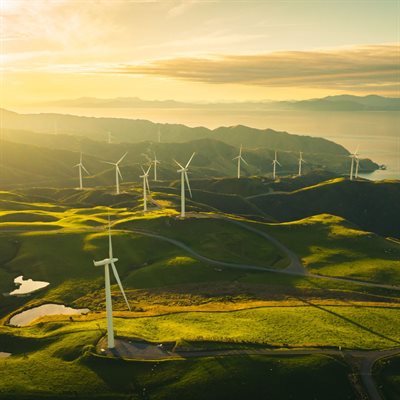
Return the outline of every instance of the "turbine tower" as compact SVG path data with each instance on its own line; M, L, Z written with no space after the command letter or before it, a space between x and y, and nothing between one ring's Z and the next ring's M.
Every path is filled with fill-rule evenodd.
M90 175L88 171L84 166L82 162L82 153L80 153L80 162L73 167L78 167L79 171L79 185L80 183L79 189L82 190L83 188L82 170L84 170L84 173L85 171L87 175Z
M143 172L143 175L140 176L140 178L143 178L143 202L144 206L143 211L146 212L147 210L147 191L150 195L150 191L148 179L149 172L151 168L152 164L151 163L149 167L146 172L141 166L141 168Z
M119 165L128 153L127 152L115 163L103 161L106 163L115 166L115 170L116 186L116 194L118 194L120 193L119 186L119 178L123 179L119 167Z
M154 180L156 183L157 179L157 164L161 164L160 163L159 159L158 161L156 155L154 152L154 158L153 162L154 166Z
M123 296L128 307L129 311L131 311L131 309L121 283L115 264L118 260L118 258L114 258L113 255L111 233L111 225L109 220L108 236L109 238L109 257L103 260L99 261L93 261L95 267L100 267L104 266L105 272L105 286L106 306L107 328L107 341L109 349L113 349L115 346L113 325L112 310L111 288L110 281L110 273L109 268L111 264L111 266L114 276L117 282Z
M357 153L356 156L356 162L355 175L355 179L358 179L359 165L360 161L359 157L359 153Z
M273 178L275 181L276 177L276 165L278 164L280 167L281 165L278 160L277 157L277 152L275 149L275 157L272 163L273 165Z
M193 153L186 165L184 168L180 163L179 163L175 160L174 159L175 163L180 167L180 169L176 171L181 174L181 218L185 218L185 180L187 185L190 195L192 198L192 194L189 181L187 171L188 173L188 167L193 158L195 154L196 153Z
M302 163L306 163L306 161L302 158L302 154L304 154L300 151L299 157L299 161L298 176L301 176L302 174Z
M247 166L248 164L242 156L242 145L240 146L239 155L236 157L232 159L234 160L238 159L237 168L237 178L240 179L241 173L241 161L243 161Z
M351 161L350 174L350 180L353 180L354 176L354 162L358 163L358 145L354 153L350 154ZM358 166L357 168L357 176L358 174Z
M115 138L110 131L107 132L108 136L108 144L111 144L112 143L112 139L116 139Z

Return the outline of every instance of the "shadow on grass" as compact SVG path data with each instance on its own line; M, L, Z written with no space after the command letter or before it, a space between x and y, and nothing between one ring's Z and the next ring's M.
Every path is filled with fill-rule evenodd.
M333 311L319 305L315 304L308 300L299 298L299 300L303 301L306 304L313 307L330 314L345 321L367 332L380 338L391 342L396 344L400 344L400 341L389 337L378 332L359 323L349 318L339 314Z

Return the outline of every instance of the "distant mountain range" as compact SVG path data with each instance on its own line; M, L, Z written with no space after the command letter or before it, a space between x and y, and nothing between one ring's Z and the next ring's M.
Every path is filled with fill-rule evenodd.
M270 176L275 149L282 166L278 170L279 175L293 175L297 172L299 151L303 151L303 156L307 163L303 167L304 171L319 170L331 171L337 174L347 174L350 167L349 152L342 146L322 138L294 135L269 129L261 130L240 125L231 127L222 127L212 130L203 127L191 128L184 125L172 124L157 124L149 121L114 118L99 118L57 114L20 114L0 109L0 116L2 123L0 138L1 153L0 164L0 185L51 185L59 187L74 187L76 183L76 172L72 167L79 161L79 152L84 153L85 165L91 174L88 178L89 186L108 185L113 182L113 170L102 161L117 161L127 150L128 154L121 167L128 181L137 181L140 173L140 165L148 163L155 153L162 162L160 166L160 179L170 181L176 179L176 166L173 159L185 162L193 152L197 152L191 168L192 177L236 177L236 165L233 159L238 153L240 145L243 145L243 155L249 165L242 164L243 176ZM360 170L364 172L372 172L380 166L368 159L361 159ZM112 143L108 142L108 134L112 131Z
M161 143L180 143L202 139L215 139L237 147L241 145L252 149L263 147L274 150L326 154L348 155L350 153L342 146L323 138L296 135L269 129L256 129L241 125L226 127L220 127L212 130L204 127L196 127L192 128L181 124L160 124L145 120L138 120L118 118L107 118L85 117L61 114L20 114L0 108L0 116L2 123L2 128L23 131L30 131L53 134L65 134L86 137L93 140L102 141L107 141L109 132L111 132L113 143L135 143L145 141L159 142L159 132Z
M43 103L40 105L60 107L97 108L153 108L157 109L164 108L177 109L181 108L202 109L208 109L212 107L214 109L249 109L270 111L271 110L296 110L319 111L400 111L400 98L388 98L376 95L358 96L348 95L327 96L329 97L297 101L273 101L251 102L231 102L209 103L192 103L180 102L172 100L145 100L135 97L125 97L105 99L86 97L76 99L62 100Z

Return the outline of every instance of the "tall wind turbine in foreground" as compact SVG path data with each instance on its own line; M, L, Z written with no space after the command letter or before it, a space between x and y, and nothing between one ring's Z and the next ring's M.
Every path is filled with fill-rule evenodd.
M127 152L115 163L103 161L106 163L115 166L115 170L116 186L116 194L118 194L120 193L119 186L119 178L123 179L119 168L119 164L120 164L127 154Z
M302 174L302 163L306 163L306 162L302 157L303 152L302 154L301 150L299 154L299 158L298 162L299 160L298 176L301 176Z
M107 338L108 348L111 349L115 347L113 326L112 309L111 289L110 280L110 273L109 268L111 264L111 266L114 276L118 284L126 303L128 307L129 311L131 311L131 309L121 283L115 264L119 260L113 256L110 220L108 232L109 240L109 257L103 260L99 261L93 261L94 265L98 267L104 266L105 270L105 285L106 305L107 327Z
M241 161L243 161L247 166L248 164L242 156L242 145L240 146L239 155L236 157L232 159L234 160L238 159L237 166L237 178L240 179L241 173Z
M154 181L157 181L157 164L161 164L160 163L159 159L158 161L156 155L154 152L154 160L152 162L154 165Z
M80 162L73 167L79 167L79 181L80 185L79 189L82 190L83 188L82 170L84 170L88 176L89 174L89 173L87 169L84 166L82 162L82 153L80 153Z
M276 177L276 165L278 164L280 167L281 165L278 160L277 157L277 151L275 151L275 157L272 163L273 165L273 178L275 181Z
M188 173L188 167L193 158L195 154L196 153L193 153L186 165L184 168L180 163L179 163L175 160L174 159L175 163L180 167L180 169L176 171L181 174L181 218L185 218L185 180L187 185L190 195L192 198L192 194L190 186L187 171Z
M350 154L351 161L350 176L350 180L353 180L354 176L354 163L358 164L358 146L357 147L354 153ZM358 174L358 165L356 166L357 172L357 176Z
M147 193L151 194L150 193L150 191L148 179L149 172L151 168L152 164L151 163L149 167L146 172L141 166L143 173L144 174L139 177L142 178L143 178L143 201L144 207L143 211L146 212L147 210Z

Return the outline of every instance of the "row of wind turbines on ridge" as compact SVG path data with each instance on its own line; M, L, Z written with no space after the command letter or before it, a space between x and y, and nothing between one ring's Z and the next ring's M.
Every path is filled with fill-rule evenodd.
M181 201L182 217L185 213L185 204L184 200L185 196L185 187L186 185L192 198L192 194L188 176L188 168L195 154L194 152L185 166L174 160L180 169L176 171L181 174ZM154 181L157 182L157 166L160 162L154 153L154 157L146 171L141 165L143 175L139 175L143 180L144 211L147 211L147 195L150 194L149 175L152 166L154 166ZM105 163L114 166L115 168L116 194L120 194L120 179L122 180L122 174L119 166L128 153L127 152L116 162L102 161ZM351 160L350 175L350 180L356 179L358 178L359 162L358 146L356 151L350 155ZM78 168L79 172L79 188L83 190L83 172L89 175L89 172L83 164L81 152L79 163L74 166ZM241 161L248 165L247 161L242 157L242 144L239 150L239 155L232 160L237 160L237 178L241 179ZM275 151L275 155L272 164L273 167L272 174L274 181L277 177L276 171L278 166L282 166L277 157L277 151ZM302 176L302 165L307 162L303 158L303 154L300 150L299 154L298 165L298 176Z

